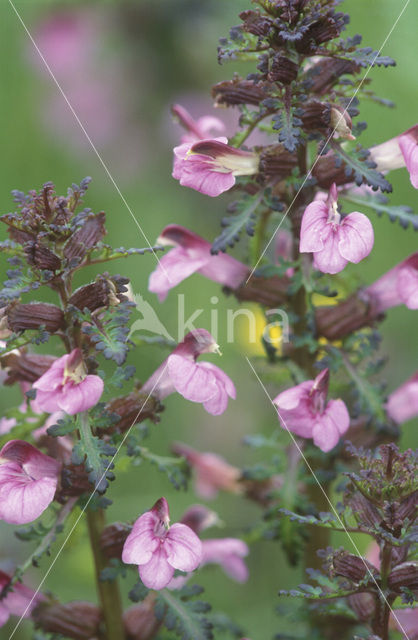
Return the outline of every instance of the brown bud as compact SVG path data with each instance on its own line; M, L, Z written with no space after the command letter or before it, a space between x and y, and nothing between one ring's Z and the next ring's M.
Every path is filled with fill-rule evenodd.
M38 329L42 324L49 333L54 333L64 327L64 315L62 310L55 305L47 303L35 303L24 304L14 303L8 306L7 314L8 324L13 331L20 331L30 329Z
M279 144L280 145L274 145L264 148L260 156L259 171L267 178L275 177L281 179L291 175L293 169L297 164L297 156L286 151L283 146Z
M56 359L55 357L47 355L28 354L22 353L19 354L11 353L2 358L2 366L7 367L8 371L8 377L4 383L10 385L16 382L28 382L33 383L46 372Z
M273 82L280 82L283 84L287 85L296 79L299 69L298 65L286 57L276 53L273 58L270 70L268 75L268 79Z
M303 113L301 117L304 130L309 131L322 131L327 129L330 127L331 119L331 105L328 103L324 103L314 100L312 100L302 107Z
M78 288L69 299L69 303L82 310L87 307L91 312L103 307L118 305L121 300L117 293L117 289L112 279L103 275L99 275L93 283Z
M49 249L36 241L31 241L26 244L24 248L28 264L32 265L38 268L53 271L58 271L61 267L61 260Z
M295 48L300 53L311 53L315 51L316 46L333 39L338 36L343 25L339 25L339 24L335 17L331 15L322 16L315 22L310 25L308 29L303 35L301 39L295 42Z
M395 591L401 592L401 587L406 587L412 591L418 591L418 562L404 562L393 569L388 579L389 587Z
M345 300L334 306L318 307L315 312L316 321L318 334L330 340L337 340L342 338L361 328L368 326L372 326L378 320L382 319L383 315L375 312L373 301L363 294L358 292L349 297Z
M283 487L284 481L283 476L279 474L276 474L265 480L244 479L241 481L244 488L244 492L246 497L263 506L268 506L271 504L274 494L274 492L279 490ZM303 492L303 486L298 487L300 491Z
M232 81L224 81L217 84L212 87L212 95L215 100L215 106L223 105L230 106L244 104L250 104L258 106L261 101L267 97L266 87L264 83L257 84L250 80L244 80L236 76Z
M354 62L349 60L326 58L321 60L308 70L308 76L311 82L310 87L310 91L320 95L328 93L341 76L345 74L354 74L361 68Z
M400 503L397 508L397 515L398 519L404 521L407 517L410 521L414 519L416 514L417 505L418 491L416 491L411 494L403 499Z
M366 526L374 529L381 525L382 517L377 508L368 501L363 495L356 491L355 493L348 498L347 503L360 523Z
M268 35L273 25L271 20L265 16L260 15L259 11L247 10L240 13L239 16L244 22L243 26L243 30L249 33L262 37Z
M105 215L103 211L97 214L92 214L86 219L84 221L81 227L70 237L65 246L64 251L64 256L69 260L76 258L83 258L87 251L96 245L103 237L107 233L104 226L105 220Z
M106 405L106 410L121 417L120 420L114 425L107 429L102 431L108 433L115 431L119 432L123 432L130 428L133 424L137 424L149 419L155 423L159 421L158 413L162 410L162 406L157 398L152 395L148 397L148 394L142 394L139 392L133 392L127 395L115 398Z
M77 465L70 463L64 466L61 472L61 487L59 493L60 498L71 496L78 496L87 492L91 493L94 487L88 478L88 475L83 464ZM54 441L59 439L54 439Z
M61 634L66 637L76 640L90 640L99 635L99 630L101 619L101 613L97 605L88 602L78 601L74 601L64 604L42 604L37 607L32 615L35 625L48 632Z
M150 640L155 637L162 624L162 621L158 621L155 615L154 608L156 597L156 593L150 593L141 604L132 606L123 613L123 620L128 640Z
M370 593L359 593L348 596L348 602L350 606L356 614L359 621L363 622L367 622L374 614L376 605L375 601L375 597Z
M334 182L337 186L352 183L354 179L353 170L344 163L339 161L337 157L332 151L318 158L311 174L316 178L319 186L324 189L329 189Z
M349 553L345 551L338 551L334 556L332 561L331 572L335 575L343 577L348 579L355 583L359 582L371 574L376 578L377 578L379 574L373 565L363 558Z
M103 529L100 540L100 546L104 554L108 558L121 558L122 550L126 540L132 529L132 526L121 522L114 522Z
M291 280L285 277L274 276L270 278L266 278L252 275L248 282L244 282L240 287L232 291L236 298L240 301L254 301L269 307L273 308L285 302L287 298L287 291ZM223 288L227 292L231 291L229 288Z

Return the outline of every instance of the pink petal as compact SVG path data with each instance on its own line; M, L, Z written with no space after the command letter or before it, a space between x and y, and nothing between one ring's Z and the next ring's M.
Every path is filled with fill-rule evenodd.
M36 405L40 412L54 413L60 410L59 400L60 396L60 391L44 391L37 388L36 397Z
M398 137L398 143L405 161L406 166L410 176L411 183L415 189L418 189L418 144L413 135L407 133Z
M204 540L202 544L203 554L201 566L212 563L219 564L227 575L238 582L245 582L248 578L248 570L243 559L249 552L248 546L241 540L233 538L225 538L221 539L216 539Z
M89 375L77 385L71 382L66 383L63 388L57 401L60 409L71 415L87 410L97 404L103 392L104 384L103 379L96 375Z
M314 444L319 447L322 451L327 452L334 448L338 443L341 435L348 429L350 420L346 405L340 400L330 400L325 411L322 415L317 417L312 433Z
M5 601L0 601L0 627L4 626L4 625L8 620L10 616L8 609L4 606L3 602Z
M227 374L221 369L215 365L210 362L200 362L198 366L212 373L219 383L224 387L226 392L228 396L234 399L236 398L236 390L234 384Z
M200 137L203 139L208 137L208 134L212 134L218 132L223 132L225 129L225 125L221 120L216 117L212 116L203 116L196 121L196 124L199 130L201 135ZM226 143L228 142L227 138L223 137L219 140Z
M324 273L334 274L340 272L347 265L347 261L341 254L339 250L339 229L334 231L333 225L327 223L327 228L323 235L324 249L313 254L313 263L314 267Z
M7 462L0 465L0 518L12 524L25 524L36 520L50 504L53 501L57 485L57 478L50 477L46 477L36 480L27 475L17 463L13 462Z
M125 542L122 554L122 559L123 563L141 565L146 564L150 561L152 554L156 552L160 545L160 540L154 533L154 529L156 522L156 516L151 512L147 512L137 519L131 532Z
M10 591L2 602L13 616L20 616L29 617L32 611L45 597L41 594L36 594L36 597L34 591L28 587L20 583L16 583L13 588L13 591Z
M186 157L179 166L177 175L179 175L180 184L194 189L206 195L215 197L228 190L235 184L235 178L231 172L220 172L215 170L212 159L207 156L196 154L192 154Z
M293 410L299 405L302 400L306 399L314 383L314 380L308 380L282 392L276 396L273 402L280 410Z
M151 589L160 590L168 585L174 573L174 568L168 562L163 546L160 546L158 550L153 553L148 563L139 566L139 574L141 579L145 586Z
M314 201L307 206L303 215L302 219L300 237L300 252L314 252L322 250L324 245L322 236L325 226L327 223L328 211L328 207L326 203L321 201Z
M369 254L373 247L374 241L374 234L372 225L367 217L363 213L353 212L345 217L339 229L339 253L347 260L354 263L358 263Z
M216 384L216 379L212 374L199 364L181 356L177 355L171 355L167 360L167 364L170 378L177 392L187 399L193 402L205 402L218 393L218 388Z
M411 264L408 264L398 270L397 287L402 302L410 309L418 309L418 271L417 267Z
M66 354L52 363L51 367L33 384L33 388L45 391L54 391L62 385L64 377L64 370L70 354Z
M152 292L158 294L159 300L163 302L169 290L197 271L205 265L211 257L209 253L197 257L193 257L188 250L181 247L175 247L160 259L160 263L155 270L150 274L148 289Z
M202 544L200 540L190 527L180 523L176 523L171 526L166 537L164 544L167 560L173 568L185 571L192 571L197 568L202 558Z

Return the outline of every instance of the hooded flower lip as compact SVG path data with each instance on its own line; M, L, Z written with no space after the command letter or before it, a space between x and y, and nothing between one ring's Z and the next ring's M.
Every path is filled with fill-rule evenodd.
M383 172L399 168L406 167L409 173L411 182L414 188L418 189L418 123L400 135L370 149L370 159L376 163L377 170Z
M418 252L416 252L394 267L390 270L374 283L365 289L365 292L372 300L378 314L390 308L404 303L410 309L418 309Z
M51 413L62 410L71 415L84 411L97 404L102 394L104 386L103 380L98 375L87 375L82 359L81 349L74 349L71 353L67 354L56 360L52 365L32 386L37 390L36 403L40 410Z
M57 486L60 469L60 464L28 443L20 440L11 440L0 450L0 519L12 524L25 524L36 520L49 505L53 501Z
M215 197L235 186L235 176L246 175L252 175L258 172L259 162L259 155L255 153L244 151L228 145L227 138L220 137L218 138L201 140L194 144L186 143L174 148L175 160L172 176L179 181L182 186L187 186L211 197Z
M235 386L229 377L219 368L209 362L196 362L197 357L203 353L219 352L219 348L214 339L209 332L203 329L197 329L187 334L182 342L178 344L174 351L160 366L144 384L141 391L146 393L151 392L161 400L176 391L185 398L193 402L202 403L206 411L213 415L220 415L227 409L228 397L235 399L236 395Z
M313 252L313 266L324 273L334 274L343 270L348 262L358 263L370 253L374 243L374 237L373 228L369 220L364 214L357 212L350 213L342 219L337 208L337 188L335 182L331 187L328 199L325 203L322 199L316 199L306 208L302 219L300 241L300 252Z
M278 410L279 421L283 427L295 434L304 438L312 438L315 445L325 452L332 450L338 443L339 439L349 428L350 418L345 404L341 399L327 401L327 397L329 378L329 370L325 369L313 380L309 380L280 393L273 401Z
M125 563L138 565L139 575L144 584L149 588L159 590L167 586L172 579L175 569L188 572L195 570L201 561L202 555L202 544L197 535L186 525L179 523L169 526L169 508L165 498L160 498L151 509L137 519L124 545L122 559Z
M405 382L397 389L389 395L386 405L386 410L391 419L400 424L413 418L418 415L418 370Z
M205 139L213 133L223 133L225 129L224 123L216 117L208 115L202 117L194 120L188 111L180 105L176 104L172 106L172 113L179 121L186 131L187 133L183 134L181 138L182 143L192 143Z
M0 600L0 628L6 623L11 615L22 617L29 617L32 611L45 597L41 594L37 594L30 588L18 582L13 585L13 590L9 591L5 597ZM0 593L10 582L10 576L0 570Z
M160 259L160 263L150 276L149 283L149 290L157 294L160 301L165 299L169 290L191 275L196 272L216 282L234 289L238 287L245 279L249 272L248 267L234 258L226 254L211 255L211 244L191 231L179 225L172 224L164 228L157 243L174 247Z

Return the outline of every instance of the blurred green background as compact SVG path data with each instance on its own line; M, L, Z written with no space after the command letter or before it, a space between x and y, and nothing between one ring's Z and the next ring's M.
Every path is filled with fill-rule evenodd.
M241 69L236 62L219 68L216 56L217 40L239 21L236 14L250 6L249 0L158 0L78 2L16 1L16 6L151 243L167 223L177 222L210 239L217 235L225 203L224 197L213 199L181 187L171 177L172 149L181 133L168 114L171 103L181 102L196 116L212 112L210 86ZM38 188L48 179L54 182L59 193L88 174L94 179L84 203L94 210L106 210L109 242L114 246L147 246L144 239L44 66L8 1L3 0L0 7L0 61L3 92L1 101L0 212L13 210L10 190ZM235 344L226 344L224 332L225 309L238 306L220 294L219 286L196 275L180 285L158 309L159 316L170 332L176 332L176 293L185 293L186 314L197 308L205 309L198 326L210 327L210 309L218 309L220 342L224 356L219 364L235 381L239 395L222 417L212 418L201 407L176 396L169 397L160 425L151 426L150 448L161 454L168 452L171 440L181 440L199 449L215 451L241 467L254 462L254 455L240 444L243 435L258 432L270 433L276 425L275 414L242 356L253 353L243 331ZM251 580L243 586L226 579L219 567L208 567L198 577L215 609L226 610L253 640L265 640L296 625L275 613L277 589L295 586L302 574L289 568L276 544L255 544L248 559ZM411 2L382 51L396 59L397 67L370 71L376 93L397 103L395 111L369 103L361 104L360 120L368 120L368 128L360 140L365 147L391 138L414 124L417 110L416 55L416 26L418 22L418 5ZM109 492L114 503L108 513L109 520L133 519L163 494L172 502L172 521L179 519L184 509L197 500L192 491L176 493L167 480L145 464L119 476ZM84 523L80 523L44 585L63 601L97 598ZM416 370L416 313L401 307L391 310L382 326L382 352L390 357L385 373L390 392ZM379 49L405 3L391 0L346 0L341 8L352 15L347 34L363 33L363 44ZM383 219L372 218L376 238L373 253L361 266L361 276L369 283L417 248L417 236ZM234 497L222 494L211 506L218 512L226 528L208 533L218 537L238 535L258 517L258 508ZM147 291L147 281L156 259L147 254L111 264L109 270L130 276L134 290L153 304L159 304ZM29 550L13 536L14 527L0 523L0 561L10 557L18 564ZM129 361L137 366L137 376L144 381L167 353L149 345ZM390 175L394 188L392 202L416 206L416 195L404 169ZM405 425L402 446L412 446L417 420ZM19 399L17 391L6 389L0 395L3 406ZM39 570L31 570L29 580L35 586L49 564L44 560ZM223 110L216 113L232 127L237 115ZM13 638L28 638L30 625L24 623ZM238 258L246 259L245 242L233 251ZM0 629L0 638L8 638L13 624ZM127 581L132 586L136 576L131 572ZM211 296L219 296L219 304L214 304Z

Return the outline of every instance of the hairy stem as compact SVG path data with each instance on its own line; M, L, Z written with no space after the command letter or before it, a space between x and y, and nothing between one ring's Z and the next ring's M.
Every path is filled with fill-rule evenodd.
M87 521L91 547L95 565L96 584L105 623L106 631L106 640L124 640L125 634L122 619L122 603L118 585L116 580L110 582L100 580L101 571L107 566L107 559L103 554L100 545L100 537L105 525L105 518L104 511L100 509L96 511L91 510L87 511Z

